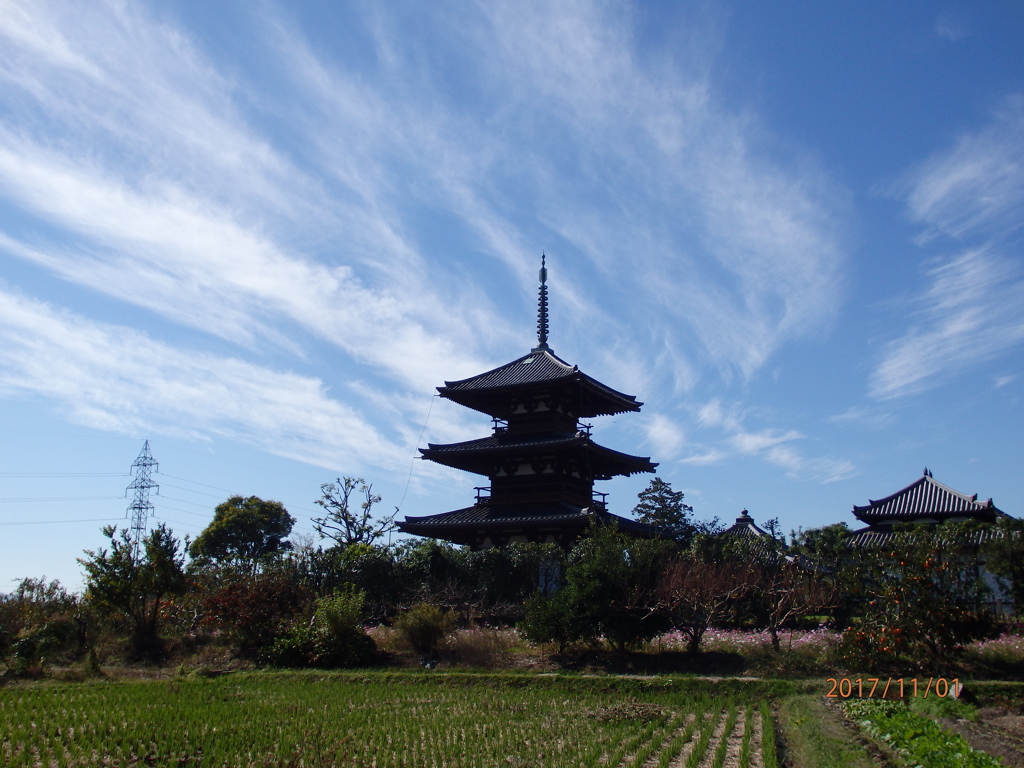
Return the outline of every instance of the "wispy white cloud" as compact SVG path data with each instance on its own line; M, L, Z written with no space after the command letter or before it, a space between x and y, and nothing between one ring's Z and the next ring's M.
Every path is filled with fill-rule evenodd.
M680 459L678 463L686 465L701 466L707 466L720 463L730 457L729 453L715 449L711 449L705 451L693 454Z
M523 286L531 286L538 241L568 245L572 272L561 271L559 289L577 321L561 338L619 338L624 321L648 334L673 340L674 356L665 369L674 384L694 385L695 357L750 375L788 338L820 330L835 309L843 253L836 218L842 206L829 182L807 162L791 167L773 163L758 147L767 136L763 126L714 102L709 74L716 30L695 22L689 47L700 52L681 63L655 59L637 46L628 11L582 2L547 9L495 4L469 10L439 10L416 17L421 29L444 29L449 45L427 53L415 46L388 45L380 92L352 82L351 74L313 55L299 34L289 30L280 49L293 72L296 88L312 93L308 101L345 135L339 140L310 132L337 178L359 178L364 195L389 206L389 188L396 166L412 180L410 191L430 190L424 204L458 217L486 253L512 268ZM599 304L588 279L578 279L581 258L592 262L603 285ZM404 29L398 19L378 19L381 39L401 38ZM525 215L539 224L527 232L510 222ZM474 98L471 107L455 95L451 79ZM352 136L345 126L361 126Z
M939 15L934 24L933 29L938 36L952 42L957 42L971 35L971 26L965 15L952 9L946 9Z
M961 136L952 147L933 156L903 179L899 189L905 193L912 219L926 226L925 239L940 233L960 239L971 237L988 241L1000 239L1024 226L1024 167L1024 96L1017 95L1007 100L996 112L992 120L984 129Z
M804 438L806 436L794 430L789 430L784 432L777 430L765 430L757 432L740 432L732 436L729 441L738 453L750 455L767 452L781 444Z
M748 430L743 423L748 414L737 405L725 406L720 399L713 399L696 409L696 422L702 429L722 431L723 436L718 444L683 458L680 463L694 465L710 465L740 456L755 457L784 470L791 478L824 483L834 482L856 474L857 467L847 459L807 456L793 444L807 439L805 435L797 430L766 429Z
M669 459L675 456L684 443L685 435L682 427L664 414L655 414L647 418L645 427L646 439L651 446L654 454L665 459Z
M712 71L717 30L702 19L692 19L680 48L699 52L672 63L636 46L627 9L578 3L542 15L522 14L518 6L491 5L491 25L479 33L493 52L487 57L500 93L511 94L509 108L518 111L543 144L561 152L564 158L535 173L540 214L577 250L592 259L609 282L619 286L618 299L624 309L631 295L644 295L643 313L629 312L638 320L656 313L655 327L664 324L693 339L688 354L749 376L787 339L819 330L833 314L841 286L842 248L837 214L844 207L827 180L808 163L776 164L759 147L770 139L765 126L717 99ZM685 353L676 380L692 380ZM591 206L595 190L599 190L600 207ZM569 173L558 173L566 162L573 164Z
M850 425L857 425L876 430L885 428L893 424L895 420L891 413L876 408L861 406L852 406L841 412L831 416L826 420L831 423L843 426Z
M370 403L375 383L361 383L363 365L396 384L377 399L380 419L418 418L423 387L483 370L510 345L530 340L502 315L531 307L538 251L554 251L553 293L558 295L556 349L586 349L588 371L642 397L689 392L703 376L751 376L788 340L827 328L842 292L842 195L812 161L778 162L769 129L743 106L724 101L712 75L721 37L713 15L688 19L675 50L653 51L640 45L629 9L583 1L547 7L495 3L476 7L420 6L411 16L382 10L351 11L351 27L367 56L318 49L287 9L263 4L251 41L275 68L273 83L246 81L243 71L224 72L202 40L162 10L107 1L86 9L56 0L24 4L0 22L0 93L8 119L0 135L0 194L20 221L0 233L0 249L65 279L235 345L239 356L307 362L322 341L344 354L333 366L350 385L336 395ZM701 416L729 436L722 450L768 456L777 443L742 430L743 413L709 412ZM676 456L683 446L683 431L666 415L647 423L647 439L660 452ZM441 431L460 432L458 419Z
M941 234L957 240L960 253L940 259L926 272L924 289L910 301L910 325L901 336L888 342L870 379L869 390L874 397L885 399L915 393L1006 353L1024 340L1024 268L1016 254L1020 241L1013 239L1024 223L1024 97L1017 95L1007 100L984 128L961 136L952 147L933 156L903 179L901 189L906 196L911 219L927 227L919 242L926 243Z
M97 323L0 287L0 393L41 395L56 402L76 422L96 428L131 434L157 433L197 437L219 435L236 439L272 453L327 468L402 467L411 450L382 434L354 409L333 397L318 379L255 365L242 360L171 347L135 330Z
M940 381L995 358L1024 341L1024 273L1017 265L987 248L968 251L929 270L927 289L917 301L912 324L903 336L888 343L883 350L882 359L872 374L869 384L872 396L886 399L918 392Z
M321 184L272 149L232 106L238 96L178 31L147 17L135 7L117 4L81 20L92 34L82 35L76 12L65 16L40 5L35 15L0 27L22 56L5 60L8 92L30 95L51 120L46 140L26 129L0 133L0 188L13 203L78 241L72 245L8 240L9 251L41 263L62 277L153 310L173 320L248 345L269 340L286 346L287 320L412 386L441 378L443 368L468 371L480 366L465 328L481 324L481 303L459 310L437 294L409 245L388 225L386 212L375 214L359 204L332 215ZM334 255L306 254L295 247L296 231L304 226L346 232L344 263L331 265ZM353 266L372 254L390 269L376 287L358 275Z

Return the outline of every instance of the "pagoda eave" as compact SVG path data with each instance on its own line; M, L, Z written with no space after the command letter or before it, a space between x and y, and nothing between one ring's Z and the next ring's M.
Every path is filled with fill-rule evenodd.
M418 517L408 517L397 525L402 532L480 547L488 542L492 545L518 540L566 544L579 537L593 523L612 524L624 532L647 538L659 538L660 532L656 527L609 513L599 506L583 507L558 502L550 504L537 504L517 506L494 506L482 504L441 514Z
M477 474L487 475L494 469L496 460L511 461L525 464L557 460L561 458L576 459L592 468L595 479L609 479L616 476L630 476L634 474L654 472L658 464L647 457L636 456L615 451L593 442L585 434L571 437L513 442L502 440L496 436L462 443L450 444L429 444L428 448L419 449L424 459Z
M521 358L480 375L457 381L446 381L444 386L436 388L441 396L466 407L492 416L505 417L510 397L523 391L523 386L530 386L535 393L544 393L557 399L564 398L572 401L576 410L575 415L583 418L639 411L643 403L637 401L635 397L615 390L585 374L556 356L549 350L535 350Z

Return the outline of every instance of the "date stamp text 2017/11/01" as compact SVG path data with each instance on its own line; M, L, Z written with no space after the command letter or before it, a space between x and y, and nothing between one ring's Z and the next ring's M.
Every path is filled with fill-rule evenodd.
M907 696L927 698L930 694L942 698L948 697L959 698L963 687L958 678L947 679L943 678L912 678L844 678L827 678L826 683L831 685L825 694L826 698L903 698Z

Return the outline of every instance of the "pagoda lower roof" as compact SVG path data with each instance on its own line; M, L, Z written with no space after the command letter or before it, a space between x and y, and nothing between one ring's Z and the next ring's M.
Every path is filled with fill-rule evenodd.
M511 362L479 375L458 381L446 381L444 387L437 387L441 396L465 406L489 415L503 417L511 396L525 387L570 388L572 395L579 398L577 417L589 418L594 416L639 411L643 403L637 401L635 396L624 394L605 385L580 371L577 366L566 363L548 349L533 351Z
M653 538L660 534L657 528L637 521L612 514L598 507L580 507L564 502L552 502L545 504L533 504L514 506L493 506L484 504L428 516L408 517L397 525L402 532L443 539L450 535L468 532L488 533L509 530L583 529L592 521L608 524L615 523L620 531Z
M971 518L991 522L1006 514L994 506L992 499L979 501L976 494L969 496L954 490L935 480L930 473L924 475L912 484L880 500L870 500L868 505L853 507L853 514L860 520L871 525L883 523L898 523L931 520L936 522L951 518Z
M489 476L495 459L504 457L527 459L534 456L563 454L577 452L585 453L593 468L597 479L609 479L615 476L655 471L657 465L647 457L634 456L616 451L597 444L586 433L578 432L574 435L550 434L509 435L505 433L465 442L449 444L428 444L427 449L419 449L424 458L459 469Z

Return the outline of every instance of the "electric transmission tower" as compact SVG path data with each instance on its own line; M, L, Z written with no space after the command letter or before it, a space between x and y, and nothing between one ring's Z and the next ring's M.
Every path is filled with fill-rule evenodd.
M138 561L147 523L147 518L154 514L155 508L149 500L150 489L156 488L159 493L159 485L152 481L151 472L158 467L158 463L152 456L147 439L141 452L132 465L131 470L135 478L126 490L126 497L128 491L134 491L134 497L126 512L132 515L131 535L133 560Z

